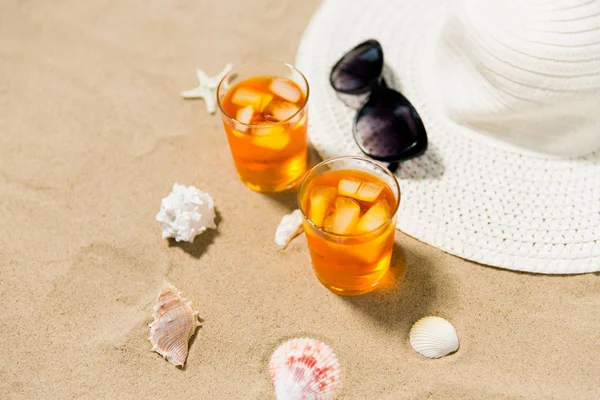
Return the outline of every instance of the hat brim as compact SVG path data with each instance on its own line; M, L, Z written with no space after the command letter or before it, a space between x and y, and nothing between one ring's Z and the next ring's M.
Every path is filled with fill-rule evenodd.
M443 24L447 2L442 0L354 0L350 3L343 0L326 0L313 17L303 36L297 56L297 65L308 78L311 90L309 138L322 158L344 155L362 154L352 138L352 122L357 109L347 106L329 85L330 69L342 55L361 41L371 38L379 40L383 47L386 65L394 74L394 87L402 92L414 105L423 119L429 137L429 148L424 156L402 163L396 174L401 185L402 199L398 220L399 229L411 236L454 255L484 264L514 270L551 274L571 274L600 271L600 152L580 157L564 159L536 154L504 144L454 123L437 107L436 78L433 73L435 44Z

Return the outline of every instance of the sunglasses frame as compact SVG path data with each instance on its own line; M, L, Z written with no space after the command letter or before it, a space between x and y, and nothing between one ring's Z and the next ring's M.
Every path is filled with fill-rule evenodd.
M357 95L369 93L367 99L362 103L357 112L353 122L353 137L360 150L367 156L371 158L379 161L392 163L392 165L420 156L428 149L428 140L422 119L412 104L403 94L396 90L389 87L383 77L384 58L381 44L376 39L369 39L359 44L344 54L336 63L332 68L330 75L330 83L333 89L339 93L351 95ZM387 91L394 96L398 96L398 101L410 110L411 117L416 123L415 128L420 137L422 136L424 140L415 141L411 146L403 150L402 156L385 157L374 155L367 151L359 138L357 130L357 124L363 109L374 96L381 95L382 91ZM381 60L378 73L376 77L363 87L351 90L338 89L334 83L334 72L349 53L363 46L372 45L379 55L378 59Z
M383 70L384 62L383 50L380 43L374 39L369 39L359 44L344 54L336 63L332 68L329 79L330 80L330 84L334 89L337 92L345 94L354 95L363 94L368 92L372 89L374 85L378 85L378 81L379 81L382 75ZM364 88L360 88L355 90L346 90L337 88L334 82L333 73L348 54L353 51L360 47L366 45L373 45L379 55L379 59L381 60L380 66L378 66L379 71L376 77L366 84Z

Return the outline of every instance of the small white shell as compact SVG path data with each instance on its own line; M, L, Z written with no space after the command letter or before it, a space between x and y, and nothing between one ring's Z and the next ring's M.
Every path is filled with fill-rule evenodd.
M207 228L216 229L214 204L211 196L207 193L201 191L192 185L188 187L175 183L171 193L161 201L161 208L155 219L162 224L162 238L174 238L178 242L182 241L193 242L196 236L204 232Z
M279 347L271 357L269 365L269 372L272 378L275 389L277 400L302 400L307 399L316 400L325 399L332 396L340 381L341 368L337 358L330 347L318 340L306 338L291 339Z
M294 237L298 235L303 231L302 222L302 214L300 210L296 209L291 213L283 217L276 231L275 238L275 243L281 247L285 247Z
M194 333L199 325L198 316L198 312L191 309L191 301L187 301L175 287L168 282L164 282L157 299L157 303L153 309L153 313L154 321L148 326L151 328L149 340L153 346L151 351L155 351L164 357L168 361L176 366L183 366L186 360L188 353L188 341Z
M424 356L430 358L439 358L445 356L458 350L459 346L459 342L457 334L452 324L443 318L434 316L429 316L421 319L416 322L411 329L410 334L410 343L414 350Z

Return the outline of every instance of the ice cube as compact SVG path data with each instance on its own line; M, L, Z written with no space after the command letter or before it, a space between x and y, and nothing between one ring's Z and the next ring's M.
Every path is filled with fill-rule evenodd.
M254 114L254 110L252 106L250 105L240 109L239 108L236 114L236 119L244 124L250 124L250 120L251 121Z
M383 234L363 244L358 244L350 246L345 246L344 252L361 262L370 264L382 259L387 249L390 250L390 240L388 234Z
M247 106L237 110L236 115L236 119L240 123L234 123L233 131L234 135L243 137L248 128L247 124L251 124L250 123L254 115L254 110L252 106Z
M291 117L298 112L299 108L295 105L291 103L284 101L279 101L275 100L270 103L263 111L263 116L270 120L281 121L286 120Z
M260 109L261 103L263 98L266 94L261 95L261 94L252 90L245 88L238 88L232 97L232 102L239 106L251 106L255 109Z
M280 125L271 125L267 122L258 121L254 123L258 126L255 127L253 133L257 136L275 136L285 134L285 128Z
M338 190L339 194L345 196L349 197L353 197L358 191L362 182L357 181L353 179L341 179L338 184Z
M371 202L377 199L383 189L383 186L375 183L368 182L362 184L357 194L357 199L365 201Z
M237 129L231 129L231 133L236 137L242 139L243 139L249 136L244 133L247 129L247 127L240 125L242 124L237 124Z
M371 202L377 199L377 198L383 189L383 186L372 182L363 182L353 179L341 179L338 184L338 191L341 195L364 201Z
M334 218L333 214L330 214L326 216L323 222L323 228L327 231L332 232L333 230L333 226Z
M355 201L346 197L337 197L335 201L335 209L332 216L333 220L331 223L330 232L338 234L351 234L360 219L360 205Z
M252 138L252 143L257 146L273 150L281 150L287 146L290 141L290 137L282 126L266 126L262 127L254 128Z
M287 146L290 141L289 135L283 134L284 135L268 136L254 136L252 139L252 143L254 145L272 150L282 150Z
M301 93L299 89L292 84L288 80L280 79L275 78L270 82L269 88L273 93L286 100L293 103L297 103L301 97Z
M326 215L329 209L333 203L337 194L336 187L317 186L312 189L310 194L309 201L310 205L309 212L309 219L316 225L320 227L324 227L323 223Z
M271 94L262 94L262 96L260 106L258 110L259 112L263 112L265 109L271 102L274 96Z
M384 199L379 201L368 210L363 216L358 223L356 228L357 233L366 233L374 230L381 226L390 218L391 214L391 208L387 200Z

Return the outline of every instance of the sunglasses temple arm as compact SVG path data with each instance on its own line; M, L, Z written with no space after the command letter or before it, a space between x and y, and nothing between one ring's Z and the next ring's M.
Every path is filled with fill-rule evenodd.
M387 168L391 173L395 173L397 170L399 166L399 162L391 162L387 167Z

